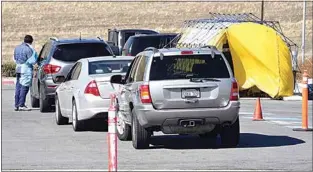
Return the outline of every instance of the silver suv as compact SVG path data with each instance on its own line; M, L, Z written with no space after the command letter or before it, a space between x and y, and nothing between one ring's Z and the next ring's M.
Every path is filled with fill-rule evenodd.
M238 144L240 132L239 121L239 110L240 106L237 82L233 76L231 68L223 54L214 47L205 48L189 48L179 49L175 48L165 49L160 49L148 48L144 51L138 54L133 61L124 79L119 75L112 76L111 81L113 83L121 84L121 88L118 94L118 104L119 106L117 128L117 133L120 140L128 140L132 139L133 147L137 149L149 148L149 140L154 131L161 131L165 134L196 134L202 137L210 137L215 138L220 134L222 147L234 147Z

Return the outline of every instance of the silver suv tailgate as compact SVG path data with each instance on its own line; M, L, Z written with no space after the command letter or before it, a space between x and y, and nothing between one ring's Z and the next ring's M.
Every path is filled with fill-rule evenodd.
M168 109L201 108L218 108L227 106L229 101L232 87L232 81L229 69L223 57L216 54L213 59L210 55L200 55L194 54L196 55L163 57L162 61L159 57L155 57L151 65L149 86L153 106L157 109Z

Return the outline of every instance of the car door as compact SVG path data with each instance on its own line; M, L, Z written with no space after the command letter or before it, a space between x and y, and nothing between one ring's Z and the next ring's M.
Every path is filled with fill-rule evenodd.
M71 90L67 93L69 94L68 96L70 99L71 104L70 105L71 107L69 108L72 108L72 99L74 96L76 92L77 94L80 90L79 85L80 87L80 81L78 80L81 72L82 67L82 63L81 62L77 62L77 66L73 72L73 73L70 83L69 88L70 86L69 90Z
M33 72L32 85L30 89L30 92L31 96L38 98L39 98L38 80L38 75L40 68L40 66L41 58L46 50L46 44L48 43L44 44L39 54L37 62L37 65L38 66L34 67Z
M72 96L71 98L72 93L73 85L72 86L73 79L75 72L78 67L78 63L76 63L71 70L66 79L66 81L63 85L64 91L63 89L62 100L64 101L63 104L64 105L63 107L65 111L67 117L71 115L72 107Z
M131 85L133 82L135 68L138 61L138 57L136 57L132 62L128 71L125 77L125 82L122 86L121 84L121 88L119 92L120 96L118 97L120 98L119 102L120 110L124 112L122 113L129 114L130 111L129 102L133 100L130 99L131 94L130 89ZM130 117L131 116L127 115L127 121L130 122Z
M133 96L135 90L134 89L133 85L135 82L135 74L137 69L138 63L140 60L141 55L139 55L135 58L134 63L130 71L130 73L128 77L126 78L125 85L124 90L125 88L125 98L127 102L133 102L133 100L134 100L132 96ZM126 108L129 109L129 107Z

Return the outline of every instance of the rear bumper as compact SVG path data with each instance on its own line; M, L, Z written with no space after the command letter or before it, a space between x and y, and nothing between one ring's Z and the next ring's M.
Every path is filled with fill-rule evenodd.
M155 110L152 105L148 105L138 106L134 107L135 112L141 125L146 128L156 126L179 126L179 120L184 119L203 119L205 122L205 124L222 124L226 122L233 124L239 115L240 103L239 101L236 102L230 102L226 107L220 108L208 108L186 109L179 109L159 110Z
M81 120L85 120L93 118L107 118L108 116L108 111L110 103L110 99L105 99L91 95L87 95L79 99L75 99L79 101L79 112L78 119Z
M48 98L54 98L56 90L59 84L54 83L52 79L53 78L46 78L48 79L44 80L45 94L47 97Z

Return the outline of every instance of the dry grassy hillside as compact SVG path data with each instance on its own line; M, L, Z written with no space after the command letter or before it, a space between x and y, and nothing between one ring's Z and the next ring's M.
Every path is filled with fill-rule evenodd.
M112 28L144 28L155 29L162 32L178 32L184 20L198 18L203 18L207 17L209 12L230 13L236 13L251 12L260 17L261 2L2 2L2 60L7 61L11 60L12 54L14 47L21 42L25 34L30 34L34 36L35 40L35 48L39 51L41 47L48 37L52 36L61 37L79 37L80 31L83 37L92 37L101 36L107 39L107 29ZM283 32L300 46L301 40L302 6L302 2L265 2L265 20L276 20L280 22ZM312 2L307 2L307 31L306 35L307 47L307 55L312 54Z

